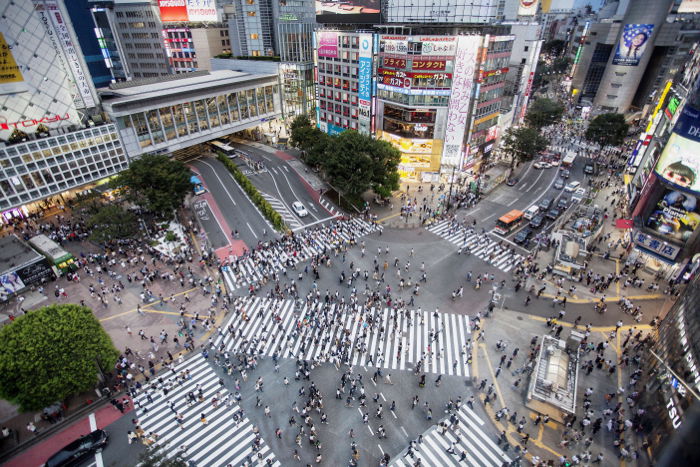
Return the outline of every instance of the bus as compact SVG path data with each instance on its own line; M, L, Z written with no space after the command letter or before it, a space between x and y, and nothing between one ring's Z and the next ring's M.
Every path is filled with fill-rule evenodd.
M563 168L570 168L573 164L577 155L573 152L568 152L566 156L562 159L561 166Z
M519 210L512 210L501 217L497 220L496 225L494 232L502 235L506 235L512 231L519 226L524 218L524 213Z
M214 140L209 142L209 144L215 151L219 151L225 154L228 158L233 158L237 157L237 153L236 149L218 140Z
M196 174L191 176L190 181L191 182L193 186L193 190L195 195L200 195L205 193L206 191L203 185L203 184Z
M78 268L78 266L73 255L61 247L54 241L45 235L41 234L30 239L29 242L34 248L36 250L47 258L52 266L59 272L57 275L62 275L68 271L72 271Z

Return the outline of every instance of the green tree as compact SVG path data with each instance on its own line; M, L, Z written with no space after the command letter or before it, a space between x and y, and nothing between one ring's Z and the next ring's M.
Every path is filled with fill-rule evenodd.
M91 240L100 243L105 243L112 239L123 239L132 237L137 233L138 229L136 216L131 212L116 204L108 204L100 207L95 214L90 217L87 222L88 227L92 229L90 237Z
M190 180L192 173L182 162L174 160L165 155L145 155L131 163L128 169L120 173L113 181L113 186L123 187L129 200L165 219L171 219L175 210L181 206L186 196L192 192L193 186Z
M381 196L386 198L391 196L392 192L400 189L400 177L398 171L401 156L400 151L389 142L381 140L375 140L370 138L373 144L372 160L373 161L371 186L374 192Z
M48 306L32 311L0 329L0 397L19 405L22 411L38 410L72 395L94 388L98 381L99 368L110 370L120 355L111 340L89 308L73 304L61 304Z
M295 117L290 126L291 128L291 135L290 142L293 146L307 152L314 143L320 130L314 126L312 124L308 116L302 114Z
M585 138L590 141L597 143L603 146L611 145L616 146L623 143L628 131L629 127L623 115L618 113L605 113L597 116L591 120L585 133Z
M541 52L544 55L558 56L562 54L566 49L566 41L558 39L553 39L546 42L542 45Z
M503 140L503 145L504 149L511 157L510 171L515 168L517 163L532 159L538 153L546 149L548 144L548 139L539 134L537 130L527 127L520 127L516 128L510 128L506 130Z
M554 124L561 118L564 112L564 106L560 103L547 98L539 98L530 104L525 119L528 125L537 129Z
M186 467L188 465L181 452L179 452L173 456L169 457L169 447L165 446L153 444L146 448L146 450L139 455L139 461L138 465L142 467Z
M314 167L323 167L324 162L333 139L332 137L317 128L312 128L312 136L304 157L305 162Z

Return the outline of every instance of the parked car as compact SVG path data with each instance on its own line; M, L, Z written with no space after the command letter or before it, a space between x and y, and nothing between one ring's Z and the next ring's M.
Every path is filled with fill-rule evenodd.
M560 189L564 188L565 182L560 178L555 181L554 186L555 189Z
M546 215L547 218L552 220L556 220L556 219L560 214L561 213L559 209L555 208L553 208L548 211Z
M548 198L544 198L546 199L541 200L538 206L540 210L541 211L545 211L549 209L552 202L552 200Z
M509 178L506 183L508 187L509 186L513 186L517 184L519 180L518 178Z
M44 465L44 467L58 467L78 465L89 456L103 449L108 443L109 434L106 431L99 429L83 436L70 443L50 457Z
M560 198L557 204L557 208L561 210L565 210L568 207L569 201L566 197L561 197L563 198Z
M296 201L292 203L292 207L295 213L300 217L304 217L308 215L308 212L302 203L298 201Z
M565 187L565 191L568 192L574 192L580 186L580 182L579 181L575 181L570 183Z
M532 228L531 230L528 226L517 233L514 237L513 241L518 244L522 244L525 243L532 233Z
M533 218L529 223L529 226L534 229L538 228L543 224L544 220L544 216L543 214L539 214Z

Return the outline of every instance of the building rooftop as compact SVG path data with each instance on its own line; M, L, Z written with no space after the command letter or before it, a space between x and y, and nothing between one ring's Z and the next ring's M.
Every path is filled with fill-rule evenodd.
M43 258L43 256L21 241L15 234L0 237L0 274L4 274L21 268L25 266L30 265Z

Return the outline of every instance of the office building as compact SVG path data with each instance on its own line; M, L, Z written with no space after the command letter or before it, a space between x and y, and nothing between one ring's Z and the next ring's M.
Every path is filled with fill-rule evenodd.
M540 38L542 34L541 25L535 22L519 22L515 23L509 23L514 39L508 66L497 72L506 74L506 81L503 101L501 107L501 120L500 127L505 128L522 123L525 115L532 91L532 87L541 48L543 42Z
M105 111L116 124L122 141L130 157L136 157L146 153L184 154L201 152L197 145L239 131L254 127L264 122L278 118L281 114L281 103L277 75L253 74L223 70L210 72L205 71L118 83L99 90Z
M229 29L222 24L215 24L204 27L192 27L187 23L178 24L164 23L164 28L162 32L166 53L173 73L182 73L201 70L211 71L211 59L218 55L231 53L231 46L229 36Z
M4 79L0 87L0 109L3 119L0 128L0 206L4 223L16 217L23 217L36 209L60 203L87 185L114 174L127 167L127 158L118 136L116 126L107 122L96 107L98 101L84 62L80 58L81 53L61 3L49 0L16 0L0 4L0 44L7 52L3 73Z

